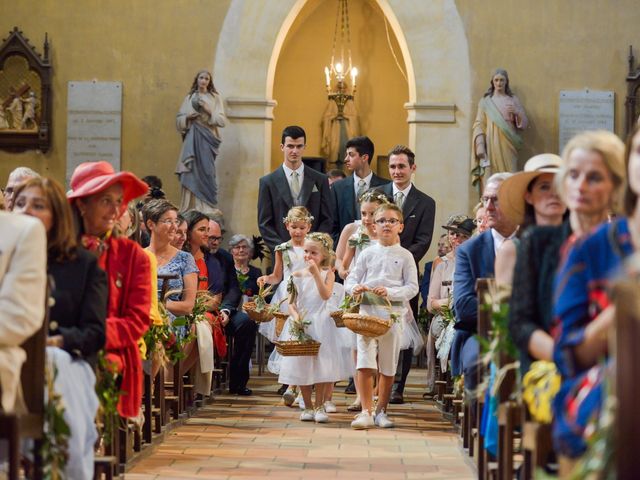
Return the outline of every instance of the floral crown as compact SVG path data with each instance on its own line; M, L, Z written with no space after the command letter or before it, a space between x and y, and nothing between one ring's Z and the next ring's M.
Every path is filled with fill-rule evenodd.
M282 218L282 222L286 224L291 222L300 221L306 222L310 224L312 224L314 220L314 218L311 214L305 215L293 215L289 212L288 215Z
M306 239L317 242L322 244L325 249L329 252L331 252L333 247L333 242L331 238L328 234L319 232L314 232L306 235Z
M377 202L381 204L386 204L391 203L387 195L383 192L379 190L368 190L361 194L358 200L359 203L370 202Z

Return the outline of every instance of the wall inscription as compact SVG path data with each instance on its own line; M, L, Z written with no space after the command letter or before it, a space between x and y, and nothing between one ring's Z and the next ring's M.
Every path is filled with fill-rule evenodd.
M67 186L74 170L80 163L103 160L111 163L116 171L120 170L121 152L122 82L100 82L96 81L82 82L73 81L68 83L67 122L67 157L66 174Z
M614 91L599 91L583 90L581 91L561 91L559 99L559 151L561 152L571 138L578 133L589 130L601 130L614 131Z

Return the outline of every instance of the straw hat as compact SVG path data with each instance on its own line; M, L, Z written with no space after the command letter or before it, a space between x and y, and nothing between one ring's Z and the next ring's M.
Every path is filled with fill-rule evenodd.
M123 189L123 205L125 209L128 202L147 193L148 189L147 184L142 181L132 173L127 171L115 172L112 165L105 161L99 161L97 162L86 162L77 166L72 175L70 183L71 189L67 194L68 199L71 200L88 196L98 193L106 189L115 184L120 184Z
M475 222L470 218L466 216L462 215L454 215L448 218L447 224L442 226L446 230L462 234L468 237L472 235L476 227Z
M534 156L527 161L524 167L524 171L516 173L511 176L502 182L498 191L498 195L500 211L516 224L520 225L524 221L525 205L525 193L530 183L539 176L546 173L551 173L555 174L560 168L562 163L562 158L555 154L545 153Z

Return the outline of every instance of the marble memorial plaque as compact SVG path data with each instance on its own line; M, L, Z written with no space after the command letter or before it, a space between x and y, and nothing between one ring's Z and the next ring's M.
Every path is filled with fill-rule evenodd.
M601 130L614 131L614 91L599 91L583 90L581 91L561 91L559 99L559 152L561 152L570 139L578 133L590 130Z
M111 163L116 171L120 170L121 150L122 82L99 82L95 81L83 82L72 81L68 83L67 122L67 155L66 176L67 186L74 170L80 163L103 160Z

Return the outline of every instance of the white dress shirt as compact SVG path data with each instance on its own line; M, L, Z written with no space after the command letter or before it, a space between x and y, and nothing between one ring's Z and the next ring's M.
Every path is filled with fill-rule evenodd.
M494 248L494 252L497 256L498 249L499 250L503 243L507 240L513 239L515 237L517 230L514 231L509 237L505 237L501 235L498 231L493 228L489 229L491 230L493 240Z
M404 196L403 198L403 202L406 202L406 200L410 191L412 187L412 183L410 182L408 186L403 190L398 189L394 182L392 185L393 185L392 190L393 188L393 200L395 204L396 198L396 196L398 192L402 192Z
M369 189L370 187L371 181L373 174L372 170L366 177L362 178L358 177L356 173L355 172L353 173L354 185L354 189L356 201L357 201L358 197L359 184L360 180L364 180L365 181L364 190L365 191Z

